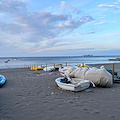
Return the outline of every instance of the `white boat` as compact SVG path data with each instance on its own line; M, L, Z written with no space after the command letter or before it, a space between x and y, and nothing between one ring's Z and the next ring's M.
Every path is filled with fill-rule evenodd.
M46 67L42 70L50 72L55 70L55 67Z
M61 64L58 64L54 65L50 65L50 67L56 67L54 68L58 69L63 65Z
M43 69L44 71L48 71L51 72L56 70L59 69L60 66L61 68L62 64L58 64L56 65L52 65L48 66Z
M63 82L62 80L66 79L64 77L60 77L60 78L55 79L55 81L59 87L65 90L76 91L74 92L82 91L90 87L90 83L92 83L88 80L84 80L80 79L72 78L70 82L66 83L68 82Z

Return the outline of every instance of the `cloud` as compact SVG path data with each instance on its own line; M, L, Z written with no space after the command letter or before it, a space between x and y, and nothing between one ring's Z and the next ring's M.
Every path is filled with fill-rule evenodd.
M95 25L101 25L105 23L104 21L100 21L102 22L95 23Z
M18 15L26 14L27 9L26 5L28 5L22 0L0 0L0 11L6 13L12 14L15 15L13 14Z
M88 22L92 22L90 21L95 20L90 16L83 16L77 19L78 20L74 19L70 19L67 21L66 22L66 23L59 24L57 27L62 29L66 28L64 29L75 29Z
M119 2L114 2L114 4L119 4Z
M91 32L83 33L80 32L81 35L88 34L94 34L96 32L93 31L89 31Z
M98 6L98 7L105 8L111 8L115 10L119 10L120 8L120 7L118 7L115 5L109 5L105 4L101 4L99 5Z
M70 10L74 13L79 14L83 11L77 8L72 5L68 4L64 1L61 2L61 7L63 11Z
M45 49L43 52L43 54L45 50L45 53L49 54L48 55L58 54L59 52L59 55L69 55L69 53L76 55L81 54L82 52L82 54L86 52L95 51L95 48L93 48L89 47L91 48L86 47L88 48L84 48L76 49L78 48L71 49L73 48L66 48L68 49L65 48L56 50L52 49ZM36 52L40 52L40 50L35 50L37 51L33 51ZM51 53L52 53L53 54L51 54Z
M27 3L22 0L0 0L0 14L2 14L6 15L6 19L4 22L4 20L1 16L0 19L0 32L1 30L0 37L2 41L5 41L3 43L7 44L14 47L14 46L20 49L23 49L27 51L35 49L42 49L53 47L59 40L55 38L57 38L63 33L66 31L69 31L74 30L80 27L80 26L90 22L94 20L92 17L92 16L87 15L83 16L78 15L79 11L78 9L72 6L68 5L63 1L61 4L61 6L63 9L68 8L73 11L70 13L60 13L54 14L50 12L42 11L34 12L30 11L27 7ZM74 13L76 13L78 14L74 16Z
M66 3L67 2L63 1L61 3L61 8L64 9L66 8Z
M114 5L110 5L102 4L97 6L99 7L112 8L116 6Z
M22 26L18 25L20 24L10 23L0 23L0 30L1 32L5 32L7 34L20 34L23 30Z

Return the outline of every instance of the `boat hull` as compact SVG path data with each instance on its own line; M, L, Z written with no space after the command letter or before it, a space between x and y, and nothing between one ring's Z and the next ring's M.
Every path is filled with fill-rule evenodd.
M55 70L55 67L46 67L42 70L46 71L51 72Z
M2 75L0 75L0 86L4 84L6 80L4 76Z
M64 77L59 77L61 78L57 78L55 81L57 85L61 88L65 90L76 91L76 92L85 90L86 89L89 87L90 87L90 81L86 80L80 80L80 78L78 83L72 83L74 82L69 83L65 83L61 82L61 79L64 79Z

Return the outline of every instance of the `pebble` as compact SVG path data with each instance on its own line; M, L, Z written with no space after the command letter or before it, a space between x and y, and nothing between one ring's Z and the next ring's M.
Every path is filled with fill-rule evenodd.
M53 92L50 93L53 94Z
M25 97L22 98L25 99Z

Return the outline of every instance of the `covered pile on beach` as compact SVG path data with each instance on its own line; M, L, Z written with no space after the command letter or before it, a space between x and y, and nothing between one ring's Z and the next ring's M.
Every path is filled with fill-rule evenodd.
M55 80L56 78L61 77L59 71L47 72L39 70L40 71L32 71L29 69L0 69L0 74L5 76L6 80L6 82L0 89L0 120L55 120L62 120L60 119L67 120L119 120L120 116L119 112L120 108L119 104L120 102L120 84L114 83L110 88L102 87L90 88L84 91L80 92L76 92L66 91L61 89L56 85ZM103 65L106 68L112 69L112 64L99 64L95 65L91 65L99 67ZM120 76L120 64L115 63L115 71L117 71L119 76Z
M112 76L104 67L104 66L99 67L101 68L91 67L78 67L70 66L65 72L64 76L66 76L68 78L77 78L81 80L88 80L94 82L96 86L107 87L111 87L113 85Z

